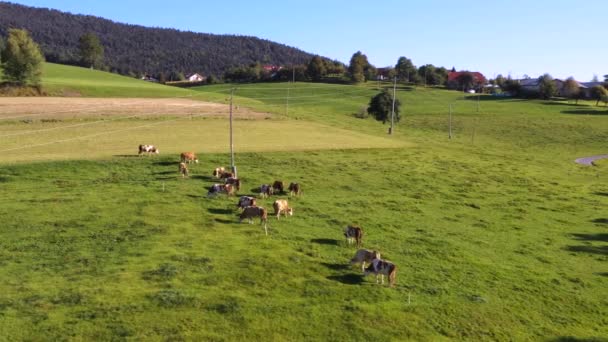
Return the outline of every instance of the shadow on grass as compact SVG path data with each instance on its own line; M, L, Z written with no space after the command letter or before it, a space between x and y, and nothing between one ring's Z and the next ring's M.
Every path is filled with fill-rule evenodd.
M340 263L322 263L320 264L332 270L338 271L343 270L347 270L349 269L349 265Z
M220 214L225 215L232 214L233 212L233 210L229 209L224 209L210 208L208 209L209 213L216 214Z
M600 246L600 247L588 245L583 245L585 246L568 246L567 245L566 250L573 252L578 252L603 255L608 255L608 246Z
M135 154L130 154L128 155L113 155L113 157L120 158L137 158L142 156Z
M203 195L196 195L188 194L185 196L195 199L203 199L207 197Z
M339 245L339 241L335 239L328 239L323 238L319 239L311 239L310 241L313 243L321 244L326 245L330 245L337 246Z
M191 178L194 179L208 181L210 181L214 179L212 176L194 175L192 175Z
M583 104L570 103L566 102L556 101L543 101L542 104L552 106L556 106L575 107L587 107L587 105Z
M604 277L608 277L608 272L599 272L597 273L593 273L596 275L602 276Z
M608 218L596 218L598 219L591 220L591 222L599 224L608 224Z
M564 110L566 111L561 111L561 113L565 114L584 115L608 115L608 110Z
M176 166L180 164L178 162L170 161L158 161L153 163L154 165L167 166L175 165Z
M597 234L573 234L574 237L578 240L591 241L595 241L608 242L608 233L601 233Z
M228 224L232 224L239 223L238 220L231 220L215 218L214 221L219 223Z
M154 173L156 175L163 175L174 174L178 174L178 172L170 171L163 171Z
M357 274L352 274L351 272L351 274L328 276L327 279L339 282L344 284L351 285L359 285L363 283L365 278L361 275Z
M598 191L594 192L593 194L600 196L607 196L608 198L608 192Z
M597 337L585 338L579 338L572 336L563 336L547 340L550 342L604 342L608 341L604 338Z

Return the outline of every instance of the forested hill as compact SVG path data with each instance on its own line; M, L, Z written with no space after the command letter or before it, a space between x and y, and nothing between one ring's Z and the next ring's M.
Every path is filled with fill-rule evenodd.
M264 64L285 65L306 63L313 55L292 47L251 36L219 35L189 32L172 29L154 28L118 23L94 16L76 15L49 9L29 7L0 1L0 36L6 37L8 28L23 28L28 30L36 42L40 44L47 61L68 64L76 64L79 59L77 46L80 36L90 31L100 38L105 50L105 64L109 66L111 71L123 74L134 73L146 73L157 75L162 72L166 74L173 72L192 73L196 72L208 75L221 75L230 67L259 62Z

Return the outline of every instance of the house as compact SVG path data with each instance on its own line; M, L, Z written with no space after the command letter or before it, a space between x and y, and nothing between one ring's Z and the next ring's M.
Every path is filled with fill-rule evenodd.
M459 81L460 76L466 73L472 74L473 78L473 89L481 89L487 82L487 80L483 74L479 72L460 71L456 72L457 71L452 71L448 73L448 78L447 85L449 89L457 89L461 90L462 86ZM469 89L464 89L467 90Z
M197 73L192 73L194 74L190 74L186 75L186 80L189 82L203 82L207 78Z
M377 68L377 80L383 81L389 79L390 75L389 75L390 73L393 69L390 67L386 67L382 68Z
M275 73L283 68L282 66L272 65L263 65L262 67L264 71L271 73Z

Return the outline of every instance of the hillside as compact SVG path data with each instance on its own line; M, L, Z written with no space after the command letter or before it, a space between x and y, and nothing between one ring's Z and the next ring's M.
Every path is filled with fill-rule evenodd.
M257 62L280 65L304 63L313 55L292 47L251 36L218 35L180 31L174 29L154 28L118 23L94 16L76 15L49 9L29 7L0 1L0 36L6 36L8 28L14 27L27 29L41 46L47 61L65 64L74 64L79 60L77 47L79 36L91 31L99 37L105 49L105 62L113 71L123 74L131 72L154 74L176 72L190 73L195 72L206 74L220 75L230 67Z

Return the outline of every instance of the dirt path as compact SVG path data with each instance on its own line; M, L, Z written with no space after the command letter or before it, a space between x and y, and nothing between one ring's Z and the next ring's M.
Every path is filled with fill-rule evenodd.
M0 119L23 118L41 118L53 118L57 119L81 117L121 115L127 114L134 115L142 114L171 115L192 115L216 117L227 116L229 112L229 105L205 102L182 98L149 99L135 98L79 98L35 97L19 98L3 97L0 101ZM263 119L270 114L255 112L245 108L237 108L234 113L235 117L258 119Z
M579 158L574 161L579 164L592 166L595 160L604 159L608 158L608 154L604 155L598 155L589 157Z

